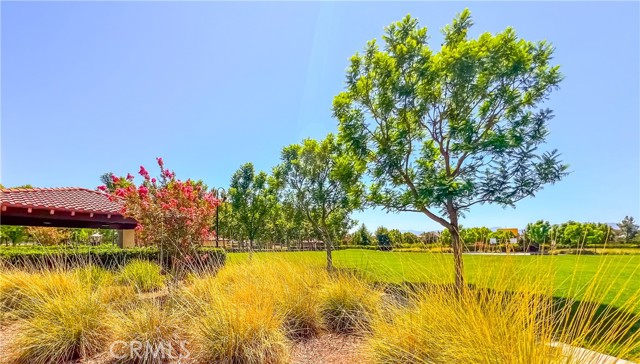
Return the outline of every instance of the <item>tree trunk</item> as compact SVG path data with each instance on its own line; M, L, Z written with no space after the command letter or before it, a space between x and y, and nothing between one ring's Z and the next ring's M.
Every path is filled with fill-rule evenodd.
M253 255L253 239L250 239L249 242L249 260L251 260Z
M334 268L333 269L332 250L332 243L330 239L328 239L325 243L327 258L327 270L330 274L332 272Z
M461 295L464 290L464 268L462 256L463 248L462 242L460 237L458 228L457 224L448 229L451 234L453 252L454 258L455 282L455 288L457 295Z

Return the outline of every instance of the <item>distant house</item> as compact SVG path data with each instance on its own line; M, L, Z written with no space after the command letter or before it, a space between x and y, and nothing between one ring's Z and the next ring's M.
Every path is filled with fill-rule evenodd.
M301 249L304 250L321 250L325 248L324 242L319 240L305 240L301 242Z

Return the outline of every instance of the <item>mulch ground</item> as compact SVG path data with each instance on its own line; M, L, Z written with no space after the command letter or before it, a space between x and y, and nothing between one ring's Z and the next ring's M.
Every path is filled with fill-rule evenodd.
M363 340L359 337L331 334L327 334L294 344L291 351L291 364L355 364L368 363L363 351Z

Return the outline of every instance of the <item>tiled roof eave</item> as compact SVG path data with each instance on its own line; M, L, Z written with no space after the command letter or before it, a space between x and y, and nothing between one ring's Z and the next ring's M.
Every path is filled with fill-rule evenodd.
M0 190L0 202L3 207L24 208L29 208L43 210L65 211L85 213L104 214L120 215L121 201L112 201L107 194L102 192L78 187L70 187L68 188L62 188L4 189Z
M5 206L15 208L29 208L43 210L49 210L71 212L93 213L96 214L104 214L121 215L119 210L96 210L77 208L72 208L54 207L38 205L24 204L14 204L2 201L1 206Z

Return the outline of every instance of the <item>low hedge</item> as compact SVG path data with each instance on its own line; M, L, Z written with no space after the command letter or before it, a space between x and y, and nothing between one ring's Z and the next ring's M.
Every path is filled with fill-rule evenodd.
M333 250L358 249L367 250L380 250L381 247L377 245L336 245L338 246L334 246Z
M0 264L5 265L21 267L70 267L94 264L109 269L124 265L131 260L143 260L160 262L160 253L158 249L153 247L140 247L124 249L110 245L89 246L85 245L78 246L28 246L0 247ZM198 261L214 265L223 265L227 259L224 249L203 247L198 249Z

